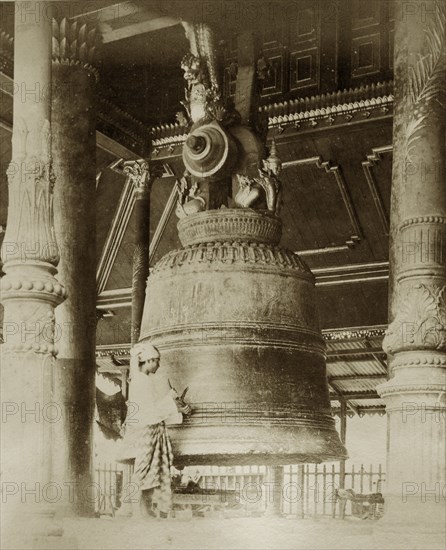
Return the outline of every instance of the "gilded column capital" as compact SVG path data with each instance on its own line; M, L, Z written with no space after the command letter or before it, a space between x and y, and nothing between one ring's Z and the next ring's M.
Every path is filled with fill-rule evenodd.
M161 168L159 165L151 166L146 159L136 159L138 160L126 161L123 165L123 171L131 180L133 184L136 197L143 196L148 193L150 193L151 187L155 179L160 176Z
M53 63L63 65L73 65L78 66L94 74L96 79L100 79L98 71L94 65L100 43L100 34L96 25L83 22L78 20L72 21L64 18L59 21L53 18L52 23L52 55Z

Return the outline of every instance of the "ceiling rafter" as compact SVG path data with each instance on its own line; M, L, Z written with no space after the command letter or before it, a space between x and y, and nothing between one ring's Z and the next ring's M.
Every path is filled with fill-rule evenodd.
M337 399L341 402L345 402L348 408L349 407L358 417L359 415L359 410L357 406L352 404L346 399L344 397L342 393L336 385L329 381L328 384L329 386L335 394Z

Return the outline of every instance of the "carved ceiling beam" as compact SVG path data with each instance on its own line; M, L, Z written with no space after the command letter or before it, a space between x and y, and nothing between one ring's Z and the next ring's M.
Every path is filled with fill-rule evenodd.
M71 19L87 19L88 21L97 23L102 34L104 44L109 43L166 28L176 25L180 23L180 19L172 16L166 16L159 12L152 11L147 9L141 4L125 1L127 2L120 2L101 8L90 10L83 10L81 14L74 15ZM90 5L94 6L94 2Z
M235 108L240 114L242 122L252 127L256 126L259 115L260 87L256 64L259 57L259 41L254 30L246 30L237 35L237 47L238 53L236 89L235 94Z

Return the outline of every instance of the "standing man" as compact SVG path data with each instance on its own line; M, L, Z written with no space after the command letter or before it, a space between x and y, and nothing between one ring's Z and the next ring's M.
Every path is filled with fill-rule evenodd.
M160 365L160 354L157 348L148 343L140 343L132 348L130 362L130 389L128 414L125 424L125 440L133 442L136 450L134 480L139 488L141 514L146 517L156 515L152 509L155 504L160 516L166 518L172 506L171 475L170 471L173 460L170 440L165 425L182 423L182 414L190 414L191 408L177 394L170 384L167 374Z

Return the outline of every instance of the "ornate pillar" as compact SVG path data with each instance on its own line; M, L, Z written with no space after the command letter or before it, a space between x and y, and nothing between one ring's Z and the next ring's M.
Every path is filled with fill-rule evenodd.
M12 146L12 160L8 168L9 200L7 228L1 251L5 274L1 282L1 298L4 308L3 333L5 342L1 347L2 440L1 449L2 479L2 528L6 544L7 530L31 533L48 533L43 517L51 517L61 488L52 483L53 426L61 419L62 412L53 395L55 371L54 308L64 300L65 290L55 278L59 255L53 224L53 191L55 180L52 163L50 112L51 102L51 27L50 6L44 2L17 2L15 7L14 80L21 87L22 93L14 95L14 116Z
M65 412L67 421L57 425L57 476L71 485L71 490L64 493L65 512L86 516L94 514L94 498L89 496L93 481L93 445L92 436L95 395L96 295L96 93L97 70L92 66L98 43L96 29L81 22L64 19L59 22L53 19L53 49L52 124L54 139L53 155L57 183L54 196L56 233L60 249L59 273L66 286L68 298L56 313L58 343L57 374L55 393Z
M150 216L150 197L151 189L154 179L161 172L158 167L151 173L149 169L149 162L143 159L133 161L128 161L124 163L124 171L131 180L134 186L135 202L134 206L136 234L135 239L135 246L133 258L132 291L132 310L131 333L131 340L132 346L138 342L144 305L146 284L149 273Z
M412 2L397 2L394 64L395 82L394 146L391 221L391 256L390 323L383 345L389 357L390 379L377 389L386 403L388 423L387 516L393 520L410 522L417 517L417 525L430 525L436 521L444 528L446 486L444 459L445 455L446 383L446 190L445 117L446 95L445 6L443 2L416 0Z

